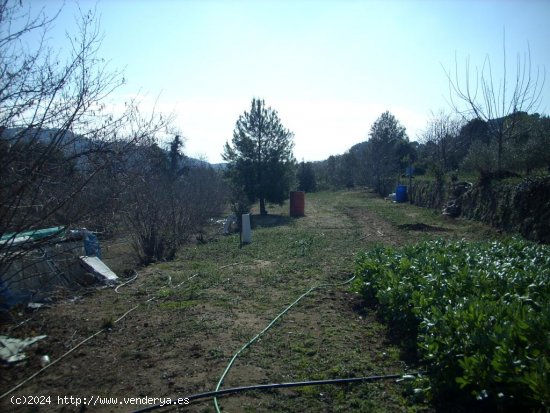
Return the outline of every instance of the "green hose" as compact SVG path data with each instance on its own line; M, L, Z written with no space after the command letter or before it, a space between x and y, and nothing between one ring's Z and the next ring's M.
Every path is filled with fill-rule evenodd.
M238 356L243 351L256 341L260 337L267 331L286 313L295 305L306 296L313 291L317 289L346 285L355 279L355 275L346 281L339 283L330 283L318 285L311 288L301 295L278 315L260 332L236 352L225 369L215 389L216 392L219 391L224 379ZM221 411L216 397L214 397L214 404L217 413L221 413Z

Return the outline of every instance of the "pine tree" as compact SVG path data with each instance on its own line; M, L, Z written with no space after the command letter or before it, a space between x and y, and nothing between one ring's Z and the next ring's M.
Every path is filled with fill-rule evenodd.
M293 133L283 127L276 111L270 107L266 108L264 100L253 98L249 112L244 112L237 121L231 144L227 141L224 147L223 159L228 162L228 175L236 188L244 191L250 202L260 201L260 214L268 214L265 206L266 202L282 203L288 196L295 160L293 156Z
M372 172L372 176L377 191L381 191L381 183L382 179L398 174L402 160L407 154L409 149L408 138L405 129L399 122L390 112L386 111L375 121L371 128L367 156Z
M311 162L307 162L302 161L298 170L297 176L298 182L298 189L302 191L308 192L312 192L316 190L316 179L314 170Z

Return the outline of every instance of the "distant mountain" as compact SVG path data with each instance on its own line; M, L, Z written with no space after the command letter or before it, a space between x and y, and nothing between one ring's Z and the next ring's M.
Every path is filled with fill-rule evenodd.
M49 144L54 139L58 139L61 146L66 145L70 142L77 141L83 142L88 140L86 138L76 135L70 131L62 131L58 129L51 129L29 128L18 127L14 128L4 128L0 129L0 139L5 139L12 144L19 142L27 144L34 142L45 144Z
M208 162L198 159L190 157L185 156L184 160L185 166L190 167L188 168L199 167L207 167L211 165Z
M217 163L215 164L210 164L210 165L213 169L223 171L227 169L227 163Z
M30 129L19 127L17 128L0 128L0 139L5 139L12 145L17 143L24 144L37 144L47 145L51 143L53 139L59 139L59 144L55 145L67 156L73 156L76 154L82 154L95 149L103 149L114 148L110 145L117 145L117 141L110 142L98 140L97 141L91 140L81 135L77 135L69 131L63 131L54 128L48 129ZM202 160L185 156L181 163L190 168L201 167L211 167L216 170L223 170L227 167L225 163L211 164ZM168 155L168 151L165 147L161 149Z

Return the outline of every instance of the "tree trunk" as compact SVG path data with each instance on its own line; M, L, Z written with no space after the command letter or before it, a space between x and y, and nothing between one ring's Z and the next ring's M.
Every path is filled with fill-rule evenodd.
M263 215L267 215L267 211L265 207L265 200L262 196L260 199L260 214Z
M502 156L503 138L501 134L498 138L497 160L497 170L499 173L502 169L502 165L501 162Z

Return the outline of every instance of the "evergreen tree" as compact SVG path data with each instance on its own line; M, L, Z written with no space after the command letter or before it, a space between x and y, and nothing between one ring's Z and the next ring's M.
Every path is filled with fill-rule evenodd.
M308 192L312 192L316 190L316 180L315 173L313 169L313 166L311 162L307 162L302 161L298 170L297 178L298 180L298 189L302 191Z
M181 165L184 159L184 155L182 153L183 145L183 141L180 136L176 134L174 138L170 144L169 153L170 164L169 169L169 174L171 179L175 180L185 172L185 169Z
M293 133L283 127L276 111L270 107L266 108L264 100L253 98L249 112L245 111L239 118L236 124L231 145L227 141L224 147L223 159L228 162L228 175L237 190L243 190L251 203L260 200L260 214L268 214L265 205L266 201L280 204L287 198L295 161L292 151L293 147Z
M367 154L367 158L372 172L371 179L373 179L377 191L381 191L381 181L385 178L397 175L403 166L404 168L403 159L411 150L405 129L395 117L390 112L386 111L375 121L371 128Z

